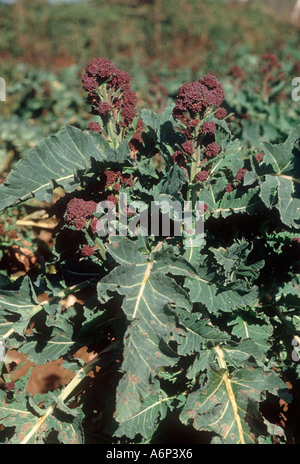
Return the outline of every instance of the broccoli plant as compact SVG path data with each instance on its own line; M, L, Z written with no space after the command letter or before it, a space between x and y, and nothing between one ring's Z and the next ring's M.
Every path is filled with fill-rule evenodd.
M66 125L58 133L39 142L15 168L0 187L0 204L4 217L7 208L31 200L50 202L58 189L63 192L49 210L59 223L54 232L54 244L49 258L16 280L5 279L0 292L0 334L6 345L6 357L1 360L0 421L2 443L170 443L181 440L186 429L195 442L233 444L264 443L288 443L295 438L295 431L286 418L268 414L268 404L290 409L297 408L299 381L298 347L299 343L299 229L300 225L299 152L300 126L292 128L287 140L279 145L263 143L260 154L251 155L231 133L223 104L225 97L223 86L213 75L206 75L193 82L186 82L178 90L175 103L159 114L148 109L136 110L136 96L130 86L130 76L105 58L97 58L88 63L82 82L94 119L85 131ZM72 380L35 394L29 389L33 366L46 365L59 359ZM21 353L30 369L11 361L13 351ZM65 302L70 294L74 298L68 306ZM82 354L83 350L90 355L87 362Z

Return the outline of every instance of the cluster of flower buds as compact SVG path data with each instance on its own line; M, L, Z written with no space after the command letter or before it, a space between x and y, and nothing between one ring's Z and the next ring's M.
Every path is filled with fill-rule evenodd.
M181 123L184 129L185 141L177 151L173 155L173 160L184 168L189 162L189 157L195 158L197 152L201 151L201 157L197 161L197 172L192 180L203 182L208 178L209 172L209 167L204 170L198 170L203 163L218 155L221 149L219 145L215 142L214 135L217 128L215 121L212 119L224 119L227 115L226 109L221 106L225 97L224 88L214 75L208 74L197 81L184 83L178 90L176 103L173 112L173 117Z
M72 198L68 203L66 209L66 224L73 226L78 230L82 230L86 228L88 224L86 223L89 219L93 218L93 214L97 208L97 204L95 201L91 200L86 201L86 200L79 198Z
M208 74L203 77L199 80L194 82L185 82L178 90L176 104L173 111L173 116L185 124L188 130L193 131L199 120L203 119L207 113L212 107L217 108L221 105L225 97L225 96L222 84L217 80L215 76Z
M99 194L107 194L108 191L119 192L121 188L127 186L132 187L133 183L133 175L131 174L123 173L120 171L109 170L105 170L101 175L100 182L100 189Z
M85 257L88 257L94 254L95 250L95 246L93 247L92 247L88 245L83 245L81 249L81 255Z
M80 253L82 257L91 257L95 252L96 246L93 241L94 236L97 232L97 216L95 215L99 201L108 201L116 205L118 202L118 195L121 188L132 187L134 180L133 174L124 172L120 170L107 169L100 173L98 181L94 186L92 194L89 195L89 199L85 199L74 196L70 199L66 197L62 197L55 205L54 212L57 218L62 220L70 228L74 228L78 233L86 232L89 236L89 245L83 237L79 235ZM133 214L129 207L125 213L128 217Z
M100 117L102 121L102 125L94 121L89 124L88 129L95 132L101 133L109 138L113 135L108 133L107 128L108 124L112 125L115 137L117 138L123 128L123 131L131 125L136 114L136 107L137 98L135 93L130 86L130 75L126 72L117 68L108 58L96 58L87 64L85 73L82 78L82 88L89 93L87 100L91 107L91 113Z

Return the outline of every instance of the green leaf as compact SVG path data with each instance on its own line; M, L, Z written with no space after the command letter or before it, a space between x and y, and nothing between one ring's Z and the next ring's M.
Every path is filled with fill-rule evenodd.
M218 217L220 215L225 218L229 216L234 213L237 214L247 213L251 215L259 209L261 208L261 202L258 195L259 190L258 188L249 189L245 194L237 190L230 193L226 192L216 208L212 212L214 217Z
M260 186L260 196L264 203L268 208L275 207L279 212L282 222L289 227L300 228L300 206L299 185L300 181L299 176L299 155L295 155L294 151L295 143L300 139L300 125L298 125L290 134L284 143L278 144L274 144L266 143L262 144L265 155L262 161L259 165L253 162L253 167L256 173L256 179Z
M232 273L233 269L237 268L239 264L243 259L244 261L251 250L247 250L250 245L245 241L241 243L235 243L231 246L226 249L224 248L215 249L211 247L210 250L214 254L217 261L224 268L225 274L228 277Z
M201 319L201 315L196 313L190 314L183 310L176 311L179 318L180 325L181 326L174 331L174 337L178 344L177 353L182 356L198 353L202 354L203 350L207 349L207 346L212 344L219 343L229 338L228 334L216 327L209 321L205 319Z
M111 237L110 243L106 246L110 254L115 260L119 264L133 264L131 263L139 264L144 264L147 260L147 256L144 256L145 251L148 255L149 251L145 247L142 236L138 236L136 240L129 240L121 236L116 235Z
M215 433L223 444L246 444L255 443L256 437L249 424L248 409L251 401L259 402L264 399L266 391L277 394L280 388L285 388L285 384L278 378L274 372L266 373L261 369L250 364L242 364L241 368L237 369L229 375L225 359L226 354L220 347L216 347L217 357L220 367L219 369L210 370L208 374L208 380L203 388L190 394L182 411L180 417L181 421L185 424L191 424L199 431L210 431ZM244 360L245 355L239 358ZM238 363L237 357L235 362Z
M160 183L156 188L161 193L170 195L174 197L178 196L178 192L180 192L183 184L187 181L185 172L176 164L174 164L164 177Z
M151 128L156 132L158 132L163 124L168 121L173 120L172 113L174 105L170 105L161 113L155 113L154 111L147 109L142 109L141 112L141 117L143 121L147 126Z
M265 360L265 352L262 357L262 352L258 348L254 340L249 338L241 341L239 344L234 344L232 343L222 347L223 351L224 359L228 366L232 366L238 368L247 360L251 357L255 360L256 364L260 364L258 363L262 361L263 356Z
M50 334L35 334L31 337L27 337L27 342L18 350L27 355L28 359L36 364L41 365L45 364L47 362L55 361L69 352L71 348L75 345L74 336L74 327L72 322L68 321L66 315L60 317L55 321L55 325Z
M169 305L191 311L190 303L187 293L171 278L167 276L163 270L156 270L154 264L156 260L155 254L153 260L149 259L146 263L132 264L123 264L118 266L98 283L98 299L103 303L109 299L112 293L117 293L123 297L122 308L128 320L129 324L124 337L124 359L122 365L123 376L117 390L116 420L121 423L128 420L140 411L143 403L149 391L151 380L161 367L174 365L178 358L175 352L171 350L168 344L171 338L172 331L176 324L175 318L168 310Z
M7 398L5 391L0 390L0 424L5 426L14 428L14 434L9 443L16 444L20 444L31 430L36 430L28 442L30 444L42 444L47 443L47 439L51 431L58 431L58 441L65 444L83 444L83 433L81 425L83 418L83 414L81 408L77 408L76 417L74 417L74 413L70 414L69 408L56 398L59 403L60 410L54 408L49 408L49 404L53 403L53 396L47 394L31 396L26 390L27 383L31 374L30 370L26 377L19 381L15 382L15 390L12 401ZM35 426L41 421L39 428ZM46 410L52 414L45 414Z
M3 336L11 330L15 333L23 336L30 320L39 309L40 305L37 299L33 286L29 277L25 276L19 289L20 290L2 290L0 294L0 309L1 313L0 326L0 336Z
M158 383L154 383L153 389L150 389L150 393L146 394L140 409L126 420L122 421L114 432L114 436L120 437L125 436L132 439L139 434L149 440L155 431L159 422L165 418L169 406L173 400L173 398L166 395L160 388Z
M230 283L226 283L223 278L221 278L219 274L209 273L203 265L198 271L197 276L192 278L186 278L185 285L189 290L189 294L192 301L204 304L209 312L217 314L219 311L230 312L235 309L244 307L253 304L258 295L258 289L254 286L249 289L244 281L240 280Z
M272 169L273 173L278 175L288 173L294 168L295 162L295 157L293 153L293 149L296 142L300 137L300 124L296 128L291 131L285 142L278 144L263 143L262 146L264 150L265 155L260 165L262 168L265 166Z
M262 320L252 318L246 313L241 315L237 315L228 325L233 326L232 333L236 337L241 340L252 339L260 353L259 356L256 356L256 361L261 361L266 358L266 354L270 347L271 341L270 339L272 335L273 331L272 325Z
M55 135L44 139L28 152L26 159L19 161L14 170L10 172L5 183L0 186L0 210L24 200L34 197L41 201L50 201L53 194L53 189L57 186L63 187L68 192L75 190L79 184L75 174L80 170L84 170L89 167L92 158L104 166L110 163L124 163L125 159L129 157L129 151L128 147L124 149L124 144L120 145L118 150L111 149L107 141L100 135L93 132L84 132L74 127L66 126Z
M210 171L210 176L214 175L214 173L220 173L221 170L230 170L234 177L236 175L238 170L244 166L244 156L242 153L241 145L239 140L234 140L228 142L222 149L221 154L216 157L213 161ZM222 147L221 141L215 141ZM223 121L224 125L227 124Z
M205 219L211 215L217 218L221 216L225 218L233 214L243 214L247 213L251 215L255 213L258 210L262 209L264 205L259 197L260 187L251 188L244 192L236 189L230 193L226 192L225 189L227 182L225 178L220 177L215 181L211 182L210 185L202 189L198 195L198 201L202 201L208 206Z
M246 241L242 241L236 242L227 248L221 248L216 249L211 247L210 250L214 255L217 262L221 265L225 272L225 275L228 280L233 281L242 277L247 279L247 281L256 279L259 275L260 271L264 265L264 260L260 260L253 262L248 261L248 257L252 250L252 246Z

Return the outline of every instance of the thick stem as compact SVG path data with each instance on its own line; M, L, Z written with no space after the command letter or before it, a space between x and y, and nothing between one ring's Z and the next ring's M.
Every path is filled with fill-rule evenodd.
M200 163L201 145L201 137L199 137L199 127L196 131L195 135L196 147L194 151L193 157L190 168L190 174L188 196L188 200L192 202L192 209L194 209L196 202L197 198L196 191L194 183L194 181L196 174L197 174Z
M197 173L200 161L200 145L197 145L196 149L194 153L193 159L191 163L190 174L190 183L194 183L193 182Z

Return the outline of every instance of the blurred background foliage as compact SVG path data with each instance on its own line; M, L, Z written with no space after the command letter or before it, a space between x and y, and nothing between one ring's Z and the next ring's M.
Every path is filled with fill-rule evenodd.
M7 102L0 102L0 174L3 181L14 164L43 137L55 133L66 123L85 129L91 117L81 86L81 77L88 62L95 57L108 57L119 67L132 74L132 86L137 93L139 105L160 111L174 100L178 86L187 80L195 80L207 73L215 74L225 86L227 111L232 112L231 125L235 135L243 139L249 150L258 150L261 140L281 141L299 121L299 104L291 100L291 80L300 73L300 21L290 21L294 0L250 0L246 2L215 0L188 1L184 0L90 0L64 3L60 2L50 3L45 0L18 0L10 4L0 3L0 76L5 78L7 86ZM263 72L263 58L266 53L276 54L280 62L280 75L266 82Z
M190 1L184 0L92 0L78 2L49 4L46 0L18 0L13 5L0 4L0 24L1 38L0 45L1 67L5 64L5 59L21 60L29 64L48 69L75 64L83 65L91 58L98 56L105 56L124 63L128 66L155 58L167 63L172 67L203 66L213 59L213 65L222 67L237 54L248 52L262 53L266 51L282 50L286 42L293 43L299 39L299 31L286 20L291 13L288 7L285 15L278 16L270 14L271 10L266 9L264 0L250 1L246 3L211 0ZM288 0L280 0L288 6Z

